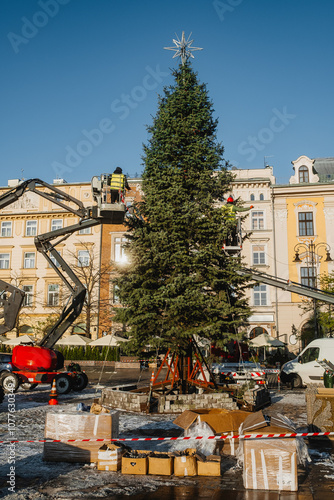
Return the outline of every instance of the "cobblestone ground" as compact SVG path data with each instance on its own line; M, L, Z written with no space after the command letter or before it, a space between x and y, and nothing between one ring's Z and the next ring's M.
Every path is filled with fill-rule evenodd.
M42 459L43 444L21 444L16 447L16 486L15 493L9 495L7 482L8 466L8 445L0 448L0 498L14 500L81 499L85 500L98 498L119 499L130 498L134 500L154 499L163 499L193 500L197 499L260 500L334 500L334 458L329 440L308 442L312 462L306 469L300 468L298 476L299 482L299 489L297 493L290 492L260 491L245 490L243 486L242 469L234 457L225 457L223 463L223 473L221 477L183 478L156 476L125 476L118 473L100 472L88 465L45 462ZM53 409L47 405L50 388L26 393L17 392L16 439L42 439L46 412ZM120 437L165 436L179 435L181 430L172 423L174 416L121 414L120 419ZM307 425L305 390L283 391L271 391L272 405L264 409L265 414L270 415L280 413L288 417L301 429L305 430ZM91 373L89 387L81 394L71 394L61 397L61 402L64 407L76 405L78 401L88 404L99 395L99 389L96 385L98 377ZM103 383L111 385L138 381L138 372L129 373L105 373ZM0 440L9 439L7 413L3 403L0 408ZM150 379L150 373L142 373L142 381ZM139 442L137 448L143 448ZM144 443L148 446L152 443Z

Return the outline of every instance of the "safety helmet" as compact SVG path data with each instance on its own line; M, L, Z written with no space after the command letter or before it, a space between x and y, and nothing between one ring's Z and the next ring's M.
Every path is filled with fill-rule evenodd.
M228 197L227 202L228 203L233 203L234 202L233 197L229 196L231 197Z

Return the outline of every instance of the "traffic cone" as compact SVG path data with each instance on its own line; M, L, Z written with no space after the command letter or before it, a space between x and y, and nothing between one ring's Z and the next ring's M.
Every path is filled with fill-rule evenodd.
M58 396L56 388L56 381L54 378L53 381L50 396L49 403L47 404L52 405L58 405Z
M154 381L154 377L155 379L154 375L154 371L153 370L150 381L150 386L152 386Z

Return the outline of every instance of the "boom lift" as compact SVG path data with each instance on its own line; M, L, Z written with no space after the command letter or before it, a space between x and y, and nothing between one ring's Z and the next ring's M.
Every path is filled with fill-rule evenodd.
M317 288L312 287L301 284L290 280L286 280L278 277L269 275L265 273L261 273L255 269L242 268L236 272L240 275L249 275L253 280L268 284L284 290L328 303L334 304L334 293L326 292Z
M52 383L55 378L58 393L67 393L72 389L83 390L88 382L87 376L81 372L57 372L65 366L63 356L52 348L80 314L85 300L86 290L84 286L73 271L56 249L57 245L75 232L82 229L105 223L112 224L123 224L126 208L124 202L110 203L110 188L109 184L110 176L104 173L99 177L93 177L91 185L95 205L87 207L80 201L59 189L39 179L32 179L23 182L11 190L0 196L0 210L17 200L28 191L34 192L79 217L79 223L35 236L35 247L46 259L70 292L69 298L62 310L60 316L55 324L37 346L19 345L13 348L12 362L13 368L12 372L5 372L1 375L0 382L5 391L16 389L22 384L27 387L40 383ZM14 326L24 297L23 291L4 282L0 281L0 304L3 308L4 323L0 327L0 333L11 330Z

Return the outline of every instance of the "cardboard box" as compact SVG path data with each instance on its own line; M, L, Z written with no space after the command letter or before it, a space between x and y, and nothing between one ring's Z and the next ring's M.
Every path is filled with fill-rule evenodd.
M238 410L214 409L200 409L196 410L186 410L173 421L174 424L186 430L194 423L197 418L207 423L213 430L215 434L223 434L231 432L237 432L241 423L249 416L249 412Z
M257 489L287 491L298 491L297 462L297 452L296 439L292 438L258 438L256 439L244 439L243 442L243 475L244 487L247 489ZM295 431L283 417L278 415L271 417L270 424L263 416L261 411L246 418L240 429L243 434L285 434Z
M199 476L220 476L221 474L221 457L219 456L209 456L205 461L199 460L197 460L197 472Z
M122 456L121 470L122 474L146 475L148 471L148 455L150 452L146 450L139 450L136 452L140 455L146 454L144 456L132 457L127 456L126 454Z
M218 440L216 442L216 453L220 455L230 455L235 456L237 452L239 445L239 438L231 439L233 438L228 438L224 439ZM239 433L233 433L233 432L229 434L232 436Z
M197 450L193 449L188 449L184 450L187 455L174 456L174 476L197 476L197 460L195 456Z
M173 475L173 465L174 457L170 453L168 457L166 457L166 453L159 452L155 452L153 456L148 456L148 474L155 475Z
M296 440L290 438L284 439L245 439L243 444L244 460L243 480L245 489L257 489L287 491L297 491L298 487L296 445Z
M254 413L248 414L247 418L242 422L241 429L243 433L249 433L252 431L266 427L269 423L267 419L264 416L262 410L259 411Z
M44 434L46 439L61 440L64 442L52 443L44 443L44 448L43 459L48 461L90 463L98 461L98 453L101 443L96 441L82 442L81 439L113 439L118 438L119 432L119 412L114 411L107 414L101 414L97 415L87 412L74 411L57 413L49 412L46 415L45 432ZM78 442L68 443L67 441L72 439L79 440Z
M200 409L196 410L187 410L185 411L173 421L173 423L185 429L185 435L189 435L192 433L189 429L198 417L202 421L206 422L213 430L213 435L221 435L228 434L232 435L239 434L239 426L251 415L249 412L238 410L216 409ZM231 455L235 455L239 445L239 439L225 439L223 440L217 440L216 448L216 452L220 454Z
M190 426L195 422L197 418L207 423L213 430L213 435L221 435L228 434L233 435L238 434L240 425L249 417L250 413L245 411L237 410L215 409L208 409L204 410L188 410L184 412L173 421L173 423L185 429L185 435L189 435L192 433L189 430ZM235 455L239 445L239 439L225 439L216 441L216 452L220 454L231 455Z
M104 444L98 451L97 469L103 471L113 471L115 472L121 470L121 460L126 450L123 447L116 444Z

